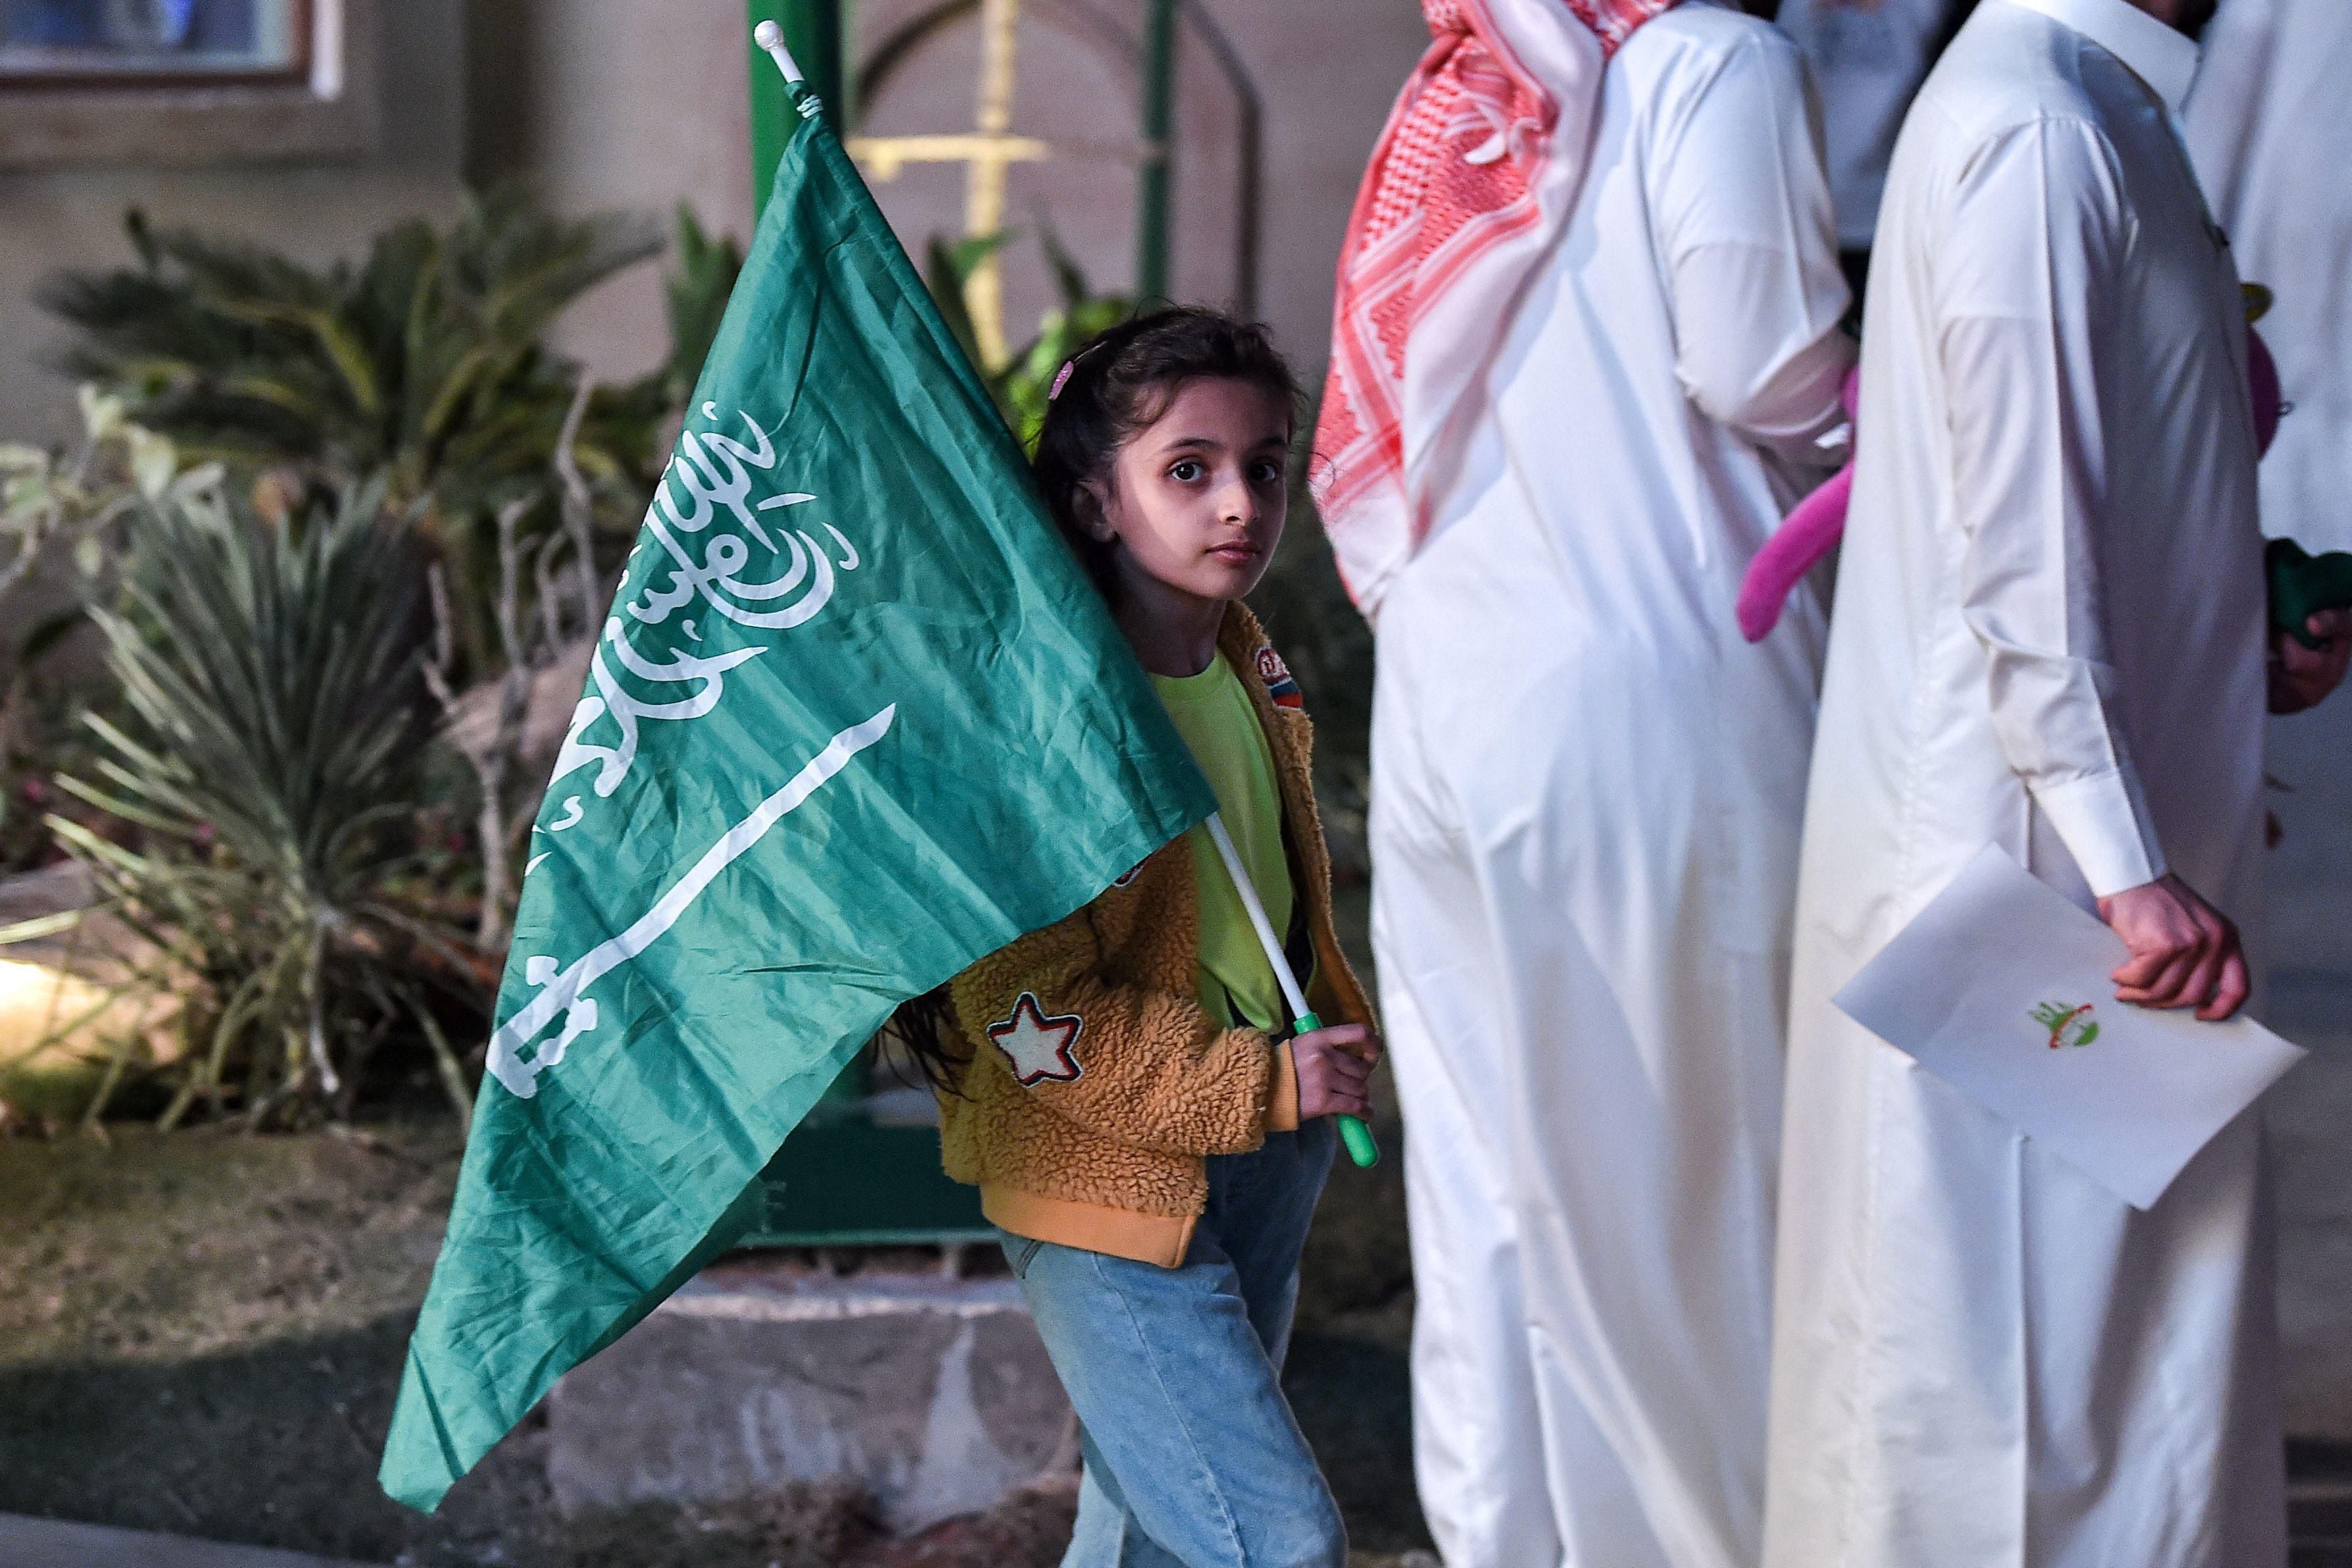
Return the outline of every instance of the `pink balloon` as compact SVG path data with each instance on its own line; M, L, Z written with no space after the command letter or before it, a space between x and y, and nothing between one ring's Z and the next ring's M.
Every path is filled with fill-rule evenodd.
M1740 631L1750 643L1759 642L1775 628L1789 596L1798 585L1843 539L1854 476L1852 463L1799 504L1758 553L1745 573L1736 606ZM2260 452L2266 455L2274 442L2285 408L2282 379L2275 361L2260 333L2248 324L2248 382ZM1850 374L1843 395L1849 418L1855 416L1858 401L1858 371Z
M1738 621L1744 636L1751 643L1759 642L1773 630L1794 587L1842 540L1854 478L1851 463L1797 506L1753 559L1744 577L1737 603Z
M1751 643L1759 642L1774 629L1789 597L1800 581L1839 544L1843 533L1854 476L1851 462L1798 505L1757 554L1745 573L1736 608L1741 632ZM1843 391L1843 405L1851 421L1858 409L1859 370L1850 371Z

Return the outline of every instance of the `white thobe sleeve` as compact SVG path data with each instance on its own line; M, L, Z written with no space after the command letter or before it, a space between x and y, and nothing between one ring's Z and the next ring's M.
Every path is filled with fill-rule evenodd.
M2044 120L2012 130L1979 151L1957 185L1930 267L1934 271L1940 361L1949 398L1955 519L1965 544L1959 583L1966 622L1987 653L1991 717L1999 747L2100 897L2155 880L2166 867L2134 768L2111 710L2117 674L2109 661L2101 576L2102 551L2123 543L2127 531L2103 515L2110 461L2103 416L2101 348L2132 231L2112 148L2095 129L2077 120Z
M1798 51L1779 34L1759 30L1678 101L1664 103L1650 202L1660 255L1668 272L1675 320L1677 375L1687 397L1704 414L1795 461L1823 462L1817 442L1844 421L1839 396L1854 349L1839 326L1851 298L1838 263L1834 223L1820 147L1819 121Z

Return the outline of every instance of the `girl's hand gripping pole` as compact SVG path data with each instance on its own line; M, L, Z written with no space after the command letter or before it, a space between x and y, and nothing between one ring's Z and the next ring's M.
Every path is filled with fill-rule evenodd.
M1309 1006L1220 814L1212 814L1204 824L1243 904L1302 1034L1325 1027ZM1381 1153L1370 1129L1361 1119L1349 1113L1337 1117L1342 1139L1356 1166L1368 1168L1377 1164Z

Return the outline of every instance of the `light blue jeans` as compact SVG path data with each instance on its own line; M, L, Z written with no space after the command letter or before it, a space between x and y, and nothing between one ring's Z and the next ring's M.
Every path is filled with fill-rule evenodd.
M1008 1235L1003 1242L1056 1370L1079 1416L1085 1469L1075 1535L1062 1568L1346 1568L1346 1535L1330 1492L1279 1386L1297 1298L1298 1257L1336 1146L1332 1124L1318 1119L1296 1133L1272 1134L1258 1152L1208 1159L1208 1203L1182 1266L1173 1270Z

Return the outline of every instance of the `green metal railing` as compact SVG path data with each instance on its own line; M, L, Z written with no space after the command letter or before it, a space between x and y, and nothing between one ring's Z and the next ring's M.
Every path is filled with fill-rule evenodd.
M845 71L848 19L846 0L750 0L747 28L772 19L783 28L786 43L824 108L826 118L837 133L845 134L853 106L847 101ZM764 210L790 131L790 110L783 85L773 63L755 44L750 49L754 214Z
M981 1211L977 1189L950 1180L942 1170L940 1138L937 1126L876 1119L862 1102L844 1099L823 1103L790 1137L761 1176L766 1193L766 1222L741 1244L751 1247L953 1245L989 1239L995 1234Z
M1170 285L1173 192L1172 139L1180 36L1188 26L1207 51L1234 97L1238 149L1236 233L1233 307L1244 318L1255 318L1260 306L1263 99L1238 50L1203 0L1146 0L1141 37L1127 37L1139 76L1136 294L1142 298L1166 298ZM853 0L749 0L749 22L776 21L837 132L846 134L857 120L858 74L848 68ZM763 208L788 131L786 101L772 64L753 49L751 109L755 204ZM902 31L899 47L909 47L978 9L979 0L949 0Z
M1167 298L1172 162L1171 138L1173 114L1176 55L1176 0L1150 0L1143 48L1140 133L1146 152L1139 174L1136 295L1142 301Z
M1264 160L1264 100L1240 50L1209 8L1206 0L1181 0L1182 13L1216 63L1235 99L1237 154L1236 225L1233 311L1245 320L1257 319L1260 308L1262 199ZM1167 67L1172 71L1172 50Z

